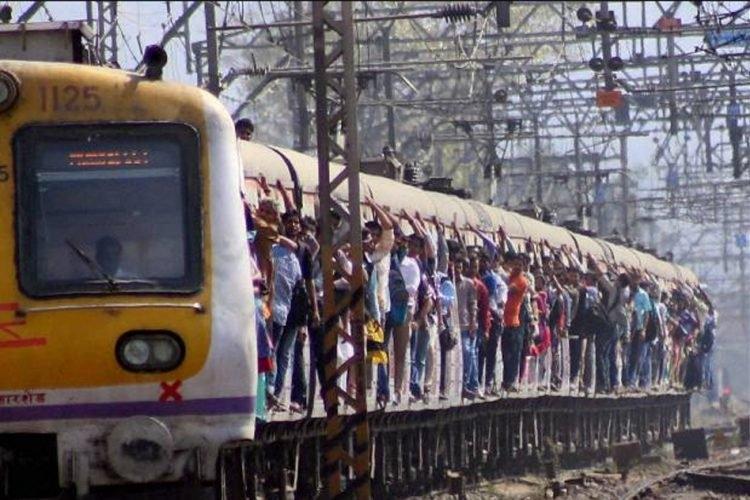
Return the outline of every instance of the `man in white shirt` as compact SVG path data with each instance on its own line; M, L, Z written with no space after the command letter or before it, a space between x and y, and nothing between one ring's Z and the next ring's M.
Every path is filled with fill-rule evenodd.
M369 260L373 263L375 272L377 276L377 297L381 318L378 318L381 324L385 326L385 316L390 310L389 280L390 262L391 251L394 244L394 222L386 211L370 198L366 197L365 202L373 211L377 219L365 222L365 228L370 234L373 239L373 250L368 255Z
M394 328L394 364L395 368L394 381L395 403L400 404L401 395L404 391L406 354L410 339L412 319L415 311L417 294L421 280L421 271L418 258L422 251L424 244L423 238L413 233L408 239L408 253L401 261L399 266L409 298L407 317L405 323Z

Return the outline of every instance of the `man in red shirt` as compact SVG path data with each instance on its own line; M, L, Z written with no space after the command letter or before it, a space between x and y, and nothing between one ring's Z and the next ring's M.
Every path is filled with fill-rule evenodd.
M508 296L503 316L505 326L502 336L503 382L503 388L511 392L517 392L517 383L524 337L523 327L520 318L521 309L528 286L528 280L524 277L522 256L514 252L508 252L504 257L511 270L509 279Z

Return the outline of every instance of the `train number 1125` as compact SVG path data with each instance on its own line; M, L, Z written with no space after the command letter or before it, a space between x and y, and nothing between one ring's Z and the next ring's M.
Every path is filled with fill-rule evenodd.
M101 106L101 100L98 87L94 86L86 86L66 85L64 86L52 85L50 86L39 86L41 110L42 112L51 111L55 112L62 111L70 112L91 111L98 110Z

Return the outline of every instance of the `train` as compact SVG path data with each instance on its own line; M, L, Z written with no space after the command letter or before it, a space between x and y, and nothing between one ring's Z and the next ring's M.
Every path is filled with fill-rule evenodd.
M214 96L198 88L163 81L156 77L110 68L46 62L0 61L0 201L0 367L0 481L7 496L45 496L64 488L78 495L131 485L195 483L213 488L226 473L220 459L222 450L253 440L255 432L254 410L257 384L255 312L242 192L253 203L261 177L302 194L304 215L316 216L317 160L300 153L255 142L237 141L230 114ZM361 175L361 191L393 210L419 211L428 219L434 216L448 225L455 220L470 239L469 224L488 230L502 226L513 240L545 239L555 246L566 245L604 261L647 270L667 283L697 284L697 277L688 269L638 251L579 234L479 202L426 191L382 177ZM346 202L344 191L333 194Z
M669 287L684 284L693 287L699 284L697 276L689 268L660 259L649 253L576 232L507 210L476 201L433 191L428 191L384 176L360 174L360 194L368 195L395 214L404 210L412 214L419 212L431 227L433 216L448 227L455 221L464 239L471 244L482 245L474 232L469 230L470 225L493 234L501 226L511 240L521 247L530 237L535 244L545 239L554 248L566 246L584 256L590 253L596 260L613 265L648 271ZM293 150L247 141L240 141L240 154L245 171L246 190L251 200L256 201L259 195L261 176L269 186L281 182L285 189L301 194L302 214L316 218L318 209L317 196L318 175L317 159ZM344 203L348 203L345 186L340 186L333 195ZM339 163L331 162L331 177L336 176L344 167ZM406 221L402 219L403 229L407 234L411 231ZM281 203L281 196L277 191L270 193ZM362 213L367 213L366 207L362 204Z
M253 439L256 378L255 312L241 190L242 171L231 117L216 98L203 90L117 69L63 63L0 61L0 194L0 367L0 471L6 496L51 496L58 488L73 489L77 495L121 485L180 482L215 483L221 447Z

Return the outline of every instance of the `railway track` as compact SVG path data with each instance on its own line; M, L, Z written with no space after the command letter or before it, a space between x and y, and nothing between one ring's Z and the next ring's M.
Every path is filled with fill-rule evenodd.
M690 489L730 495L750 495L750 454L746 454L742 458L704 464L679 469L657 478L644 481L626 494L623 498L627 500L636 500L647 498L666 493L671 489Z

